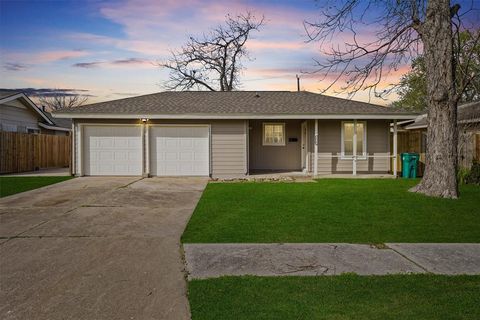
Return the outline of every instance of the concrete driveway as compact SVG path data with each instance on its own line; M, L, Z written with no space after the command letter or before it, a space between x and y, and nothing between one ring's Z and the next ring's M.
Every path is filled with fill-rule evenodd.
M180 237L207 182L206 178L171 178L89 177L75 179L24 193L0 199L0 319L189 319L189 311L180 244Z

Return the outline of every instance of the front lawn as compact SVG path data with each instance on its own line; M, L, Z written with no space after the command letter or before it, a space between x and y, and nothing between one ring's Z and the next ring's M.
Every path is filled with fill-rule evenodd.
M457 200L437 199L407 192L419 180L362 179L323 179L312 183L212 183L208 185L182 237L183 243L226 243L321 242L362 243L407 242L480 242L480 187L470 185L460 186L461 198Z
M74 177L68 176L49 176L27 177L12 177L6 176L4 177L0 177L0 197L3 197L22 192L38 188L70 179Z
M480 319L480 276L401 275L381 276L365 276L344 275L340 276L308 277L230 277L189 281L189 298L193 320L212 319L286 319L402 319Z

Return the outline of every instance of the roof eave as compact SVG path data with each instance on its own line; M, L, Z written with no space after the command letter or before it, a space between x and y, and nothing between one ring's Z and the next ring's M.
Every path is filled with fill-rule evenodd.
M24 100L28 106L29 106L48 123L52 125L54 125L54 123L37 107L33 101L29 98L24 93L20 92L20 93L13 94L6 97L1 98L0 100L0 104L2 104L13 100L20 99L20 98Z
M305 119L303 120L312 119L390 119L394 120L405 119L413 119L419 115L415 114L112 114L90 113L63 113L59 112L51 114L56 118L87 119L140 119L144 118L151 119L231 119Z

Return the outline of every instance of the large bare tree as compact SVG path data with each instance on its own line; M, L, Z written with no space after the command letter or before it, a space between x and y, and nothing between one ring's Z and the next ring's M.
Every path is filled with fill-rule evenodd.
M264 22L264 18L257 19L252 13L248 12L234 17L227 15L225 24L217 27L202 36L197 38L192 36L180 50L171 52L171 59L159 65L170 71L169 80L164 83L164 87L168 90L188 90L193 88L214 91L233 91L239 84L240 72L243 68L241 59L248 55L245 45L252 31L258 31Z
M346 84L341 88L353 95L360 90L368 90L378 95L386 93L381 82L388 73L419 55L423 54L426 69L428 124L426 162L426 169L422 181L410 190L428 195L449 198L458 198L457 169L457 103L468 84L478 75L470 69L468 61L461 64L457 62L461 55L468 60L470 53L460 55L454 48L454 41L460 41L460 31L470 31L462 23L462 16L473 9L469 8L462 11L459 4L451 5L450 0L350 0L330 1L318 1L322 12L320 20L315 22L306 22L305 26L311 41L321 41L324 57L317 60L318 70L326 75L333 74L335 77L330 86L346 77ZM352 35L352 40L344 45L336 45L325 49L326 42L337 39L337 34L348 34ZM371 34L373 29L373 39L362 39L361 35L367 33ZM476 33L474 43L479 42L480 33ZM457 46L461 50L468 50L468 48ZM458 71L459 66L464 69ZM457 73L463 76L456 77Z
M49 110L56 110L66 108L71 108L78 107L86 103L89 97L83 95L75 94L56 93L51 95L45 96L40 96L38 99L40 104L45 107Z

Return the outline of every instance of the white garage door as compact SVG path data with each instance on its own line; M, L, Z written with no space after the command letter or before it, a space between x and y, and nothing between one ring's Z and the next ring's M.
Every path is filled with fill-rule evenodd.
M85 175L142 175L142 150L141 127L137 126L84 126L83 154L84 164L83 166Z
M161 176L209 176L209 130L208 126L152 126L150 129L150 171L152 175Z

